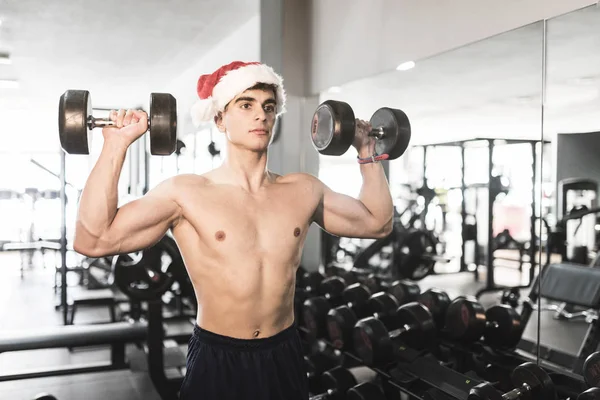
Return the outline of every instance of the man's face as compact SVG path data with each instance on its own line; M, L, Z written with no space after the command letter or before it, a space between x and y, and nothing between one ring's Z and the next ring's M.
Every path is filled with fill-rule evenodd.
M245 91L233 99L227 106L224 112L217 116L215 121L220 131L226 133L229 140L233 144L237 146L256 151L263 151L268 147L271 142L276 116L276 103L274 94L272 90L268 90L255 89Z

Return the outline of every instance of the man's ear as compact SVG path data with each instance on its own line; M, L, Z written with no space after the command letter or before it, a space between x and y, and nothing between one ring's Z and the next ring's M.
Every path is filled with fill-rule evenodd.
M223 114L220 110L214 118L214 120L215 124L220 132L225 132L225 127L223 121Z

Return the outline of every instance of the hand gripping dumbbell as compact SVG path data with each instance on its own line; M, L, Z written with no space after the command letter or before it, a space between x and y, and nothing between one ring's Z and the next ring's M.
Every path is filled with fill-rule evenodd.
M350 105L344 102L328 100L318 106L313 116L311 127L311 137L313 145L320 154L341 156L349 149L353 142L356 128L356 118ZM411 128L409 120L405 113L401 110L384 107L376 111L370 119L371 131L369 135L377 140L375 147L376 154L384 159L392 160L401 156L408 147L411 136Z
M516 367L511 376L511 381L516 388L506 393L502 394L488 382L479 384L471 389L467 400L557 400L557 393L554 385L550 377L542 368L531 362L527 362Z
M369 295L369 289L364 285L357 284L351 285L345 289L344 304L329 311L327 318L327 328L329 337L335 347L339 349L351 350L353 345L352 336L353 329L358 320L370 316L383 321L385 325L392 324L395 313L399 306L411 302L418 297L420 290L418 286L410 282L402 281L394 281L387 287L387 291L379 291L373 295Z
M444 326L446 312L451 301L447 293L437 288L431 288L420 294L416 301L424 305L431 313L434 319L435 324L438 330L442 330Z
M494 348L513 348L517 346L521 338L523 330L520 315L511 307L504 304L493 306L486 311L480 303L473 297L459 297L450 304L446 312L446 316L445 329L451 338L460 341L469 343L477 341L483 336L486 343Z
M312 400L345 400L349 399L362 400L387 400L381 388L377 386L374 382L377 377L375 372L365 367L346 368L340 367L336 367L323 374L322 378L324 389L323 393L309 398Z
M412 302L398 307L393 319L393 323L387 325L380 320L373 317L364 318L358 321L353 330L353 341L356 354L367 366L383 366L399 358L397 351L406 346L416 349L422 349L435 340L436 330L433 318L429 310L423 304Z
M319 286L318 292L320 296L311 297L305 300L302 309L302 315L304 323L312 339L321 338L327 336L327 331L326 322L327 314L331 308L343 304L342 294L347 285L345 281L341 278L336 276L332 276L323 280Z
M594 352L588 356L584 362L582 374L586 383L590 388L580 394L577 398L577 400L600 400L600 352Z
M383 292L379 292L372 295L369 289L364 285L357 283L347 287L344 291L342 295L345 304L334 308L329 311L327 315L327 328L328 336L332 342L335 348L349 350L352 348L352 333L355 325L359 319L369 316L380 319L391 318L395 313L400 304L391 294Z
M92 116L92 106L89 91L83 90L68 90L60 97L59 108L59 132L61 147L69 154L88 154L91 147L92 130L97 127L112 126L116 124L108 118L96 118ZM152 155L169 155L176 151L177 145L177 119L176 100L171 94L161 93L151 93L150 98L148 128L150 132L150 151Z

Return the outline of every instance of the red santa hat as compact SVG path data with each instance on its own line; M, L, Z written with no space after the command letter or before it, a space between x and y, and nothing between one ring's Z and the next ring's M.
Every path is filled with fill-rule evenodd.
M256 62L249 62L235 61L227 65L222 66L211 74L201 75L197 83L197 93L199 98L192 107L191 114L193 123L197 127L203 123L213 120L219 111L223 111L225 106L239 94L259 83L271 84L276 85L277 116L285 112L286 95L283 86L283 79L269 66Z

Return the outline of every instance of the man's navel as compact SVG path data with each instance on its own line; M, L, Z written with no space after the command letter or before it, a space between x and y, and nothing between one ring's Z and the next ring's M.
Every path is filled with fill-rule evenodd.
M220 230L215 233L215 237L217 241L224 241L226 237L226 235L224 231Z

